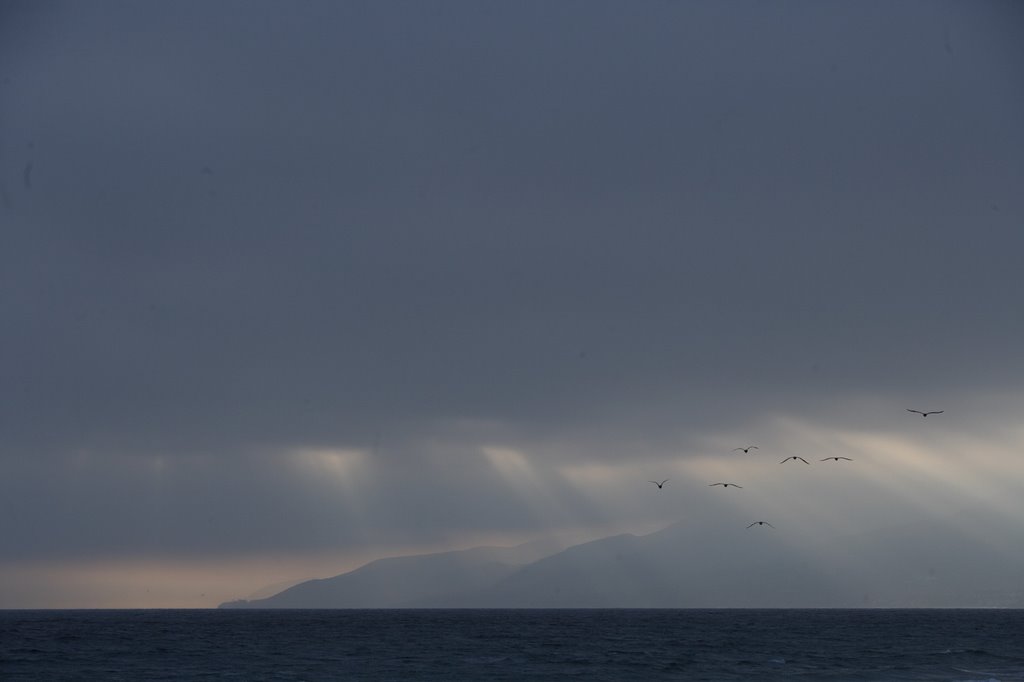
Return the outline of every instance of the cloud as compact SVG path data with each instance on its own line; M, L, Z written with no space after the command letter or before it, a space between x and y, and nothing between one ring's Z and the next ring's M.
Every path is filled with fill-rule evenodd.
M1020 391L1024 318L1019 305L1024 138L1014 9L1001 5L912 4L884 10L850 7L654 5L629 13L617 4L311 4L285 14L271 4L144 6L113 3L7 9L0 106L0 183L3 193L0 451L11 558L26 556L329 550L568 526L671 518L679 510L651 512L610 490L612 477L694 476L711 453L771 432L783 417L849 432L870 431L907 405L969 413L972 426L993 423L973 407Z

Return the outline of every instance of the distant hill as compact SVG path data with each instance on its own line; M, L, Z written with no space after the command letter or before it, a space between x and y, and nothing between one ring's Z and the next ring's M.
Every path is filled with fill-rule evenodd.
M470 607L578 608L601 607L623 607L642 608L816 606L837 587L813 565L788 548L783 536L769 528L739 529L734 534L721 536L697 524L681 523L645 536L620 535L578 545L529 565L481 590L463 593L452 605Z
M575 546L522 568L490 586L458 596L450 605L465 607L515 607L582 608L587 607L690 608L1024 607L1024 542L1008 547L991 544L985 537L1019 537L1020 527L1009 522L991 535L976 531L992 530L993 519L952 518L904 524L855 535L841 536L809 547L782 528L723 528L701 523L680 523L645 536L621 535Z
M392 608L422 606L445 606L455 595L468 590L482 589L509 575L522 566L561 549L562 545L551 542L535 542L509 548L484 547L440 553L387 558L373 561L354 570L331 578L307 580L266 598L234 601L221 604L219 608Z
M457 552L379 560L334 578L304 582L267 599L227 603L224 607L275 608L378 608L403 607L523 608L658 607L691 608L1024 607L1024 544L999 545L985 539L1017 537L1021 528L1011 521L995 522L990 516L966 515L899 525L862 533L809 542L792 529L717 524L712 522L682 522L644 536L624 534L576 545L554 554L536 550L532 561L523 548L481 548Z

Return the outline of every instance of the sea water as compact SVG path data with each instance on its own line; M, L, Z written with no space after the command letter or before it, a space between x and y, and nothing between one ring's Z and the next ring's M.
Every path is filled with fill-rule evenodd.
M991 680L1024 682L1024 610L656 610L170 610L0 611L0 680L671 680Z

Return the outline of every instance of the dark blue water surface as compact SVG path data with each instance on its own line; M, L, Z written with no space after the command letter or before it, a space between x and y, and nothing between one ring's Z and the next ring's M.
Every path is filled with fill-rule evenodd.
M0 680L565 680L975 680L1024 681L1024 610L274 610L115 610L111 611L0 611Z

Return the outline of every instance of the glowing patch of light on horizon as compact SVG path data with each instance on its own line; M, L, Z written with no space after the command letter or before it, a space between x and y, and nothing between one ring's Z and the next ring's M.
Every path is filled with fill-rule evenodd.
M846 434L844 438L850 443L851 450L871 454L861 456L869 459L873 467L861 473L878 485L904 497L909 497L919 506L934 514L941 514L968 503L993 503L1005 510L1008 501L994 494L1000 471L999 461L1005 463L1006 455L994 455L991 443L973 442L964 445L970 454L967 462L962 448L923 446L906 437L875 433ZM982 460L990 465L987 475L977 466Z
M910 436L888 432L827 428L787 417L774 422L776 442L787 449L778 459L793 453L806 457L813 465L784 471L784 466L777 467L776 474L786 473L788 481L774 475L772 496L782 496L787 508L833 527L837 531L856 532L859 524L888 525L908 519L940 519L957 526L959 511L979 507L1013 522L1019 518L1019 500L1024 491L1024 481L1017 458L1024 433L1019 430L1008 438L988 439L944 431ZM961 527L996 549L1006 547L1006 538L992 537L984 528ZM819 462L817 456L849 456L854 462ZM828 472L829 478L807 475Z
M256 592L273 584L294 583L317 577L327 577L353 569L380 556L378 552L319 552L296 555L251 555L228 558L124 558L31 560L0 565L0 608L212 608L223 602L252 596Z
M952 524L959 508L982 507L1013 521L1019 514L1019 500L1024 490L1024 480L1017 457L1024 434L1020 430L1009 437L987 439L935 430L925 436L826 427L787 416L778 416L764 422L759 450L747 454L726 448L738 438L718 434L707 441L707 452L720 453L693 457L693 471L708 482L729 481L745 487L728 499L739 509L777 519L800 530L802 549L824 557L834 552L834 537L901 522L905 518L948 518ZM995 547L1005 546L1006 538L984 538L985 529L965 529ZM811 466L798 462L779 463L791 454L806 458ZM853 461L821 462L822 457L850 457Z

